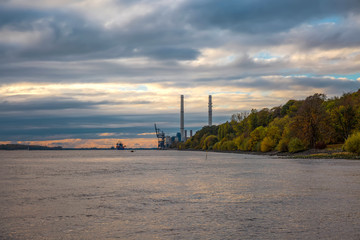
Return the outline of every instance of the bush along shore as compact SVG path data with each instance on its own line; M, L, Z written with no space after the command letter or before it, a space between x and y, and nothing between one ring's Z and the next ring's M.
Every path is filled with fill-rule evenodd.
M250 113L243 112L232 115L231 120L219 125L205 126L185 142L178 143L176 147L180 150L199 150L210 151L260 153L269 154L284 155L299 158L342 158L359 159L360 151L360 89L356 92L344 94L340 97L327 98L324 94L315 94L303 100L290 100L283 105L271 109L265 108L261 110L252 109Z

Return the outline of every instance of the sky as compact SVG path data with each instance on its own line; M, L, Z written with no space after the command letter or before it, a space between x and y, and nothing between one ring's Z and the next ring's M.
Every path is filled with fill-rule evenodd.
M112 147L120 140L130 147L155 147L154 122L168 135L179 133L180 95L185 95L185 129L196 131L207 124L207 102L209 93L213 98L213 124L219 124L229 120L232 114L266 107L270 108L284 104L291 99L303 99L315 93L323 93L330 97L359 90L360 83L360 0L352 0L147 0L0 0L0 143L19 143L69 147Z

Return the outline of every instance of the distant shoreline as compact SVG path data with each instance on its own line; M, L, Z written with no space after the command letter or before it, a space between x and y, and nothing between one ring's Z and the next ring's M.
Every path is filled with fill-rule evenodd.
M61 151L66 150L107 150L120 151L124 151L122 150L118 150L114 148L64 148L60 146L53 147L34 145L12 144L1 144L0 146L0 150L15 151L32 151L36 150L47 151L52 151L57 150ZM155 150L158 148L127 148L123 150Z

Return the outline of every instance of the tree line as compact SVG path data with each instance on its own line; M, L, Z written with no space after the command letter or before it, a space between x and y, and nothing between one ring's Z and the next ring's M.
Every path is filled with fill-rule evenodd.
M360 89L356 92L350 93L346 93L339 97L328 98L323 94L317 93L302 100L290 100L283 105L272 108L273 109L264 108L260 110L253 109L248 113L245 112L232 115L231 120L219 125L209 126L205 126L192 137L185 142L178 145L178 149L194 149L224 151L257 151L266 152L273 151L293 153L313 148L321 149L330 144L344 144L349 150L360 154L360 120Z

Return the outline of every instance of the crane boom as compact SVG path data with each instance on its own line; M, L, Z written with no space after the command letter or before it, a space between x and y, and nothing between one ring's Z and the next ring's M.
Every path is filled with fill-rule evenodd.
M155 128L156 135L158 139L158 149L165 149L165 133L158 128L157 129L156 123L154 124Z

